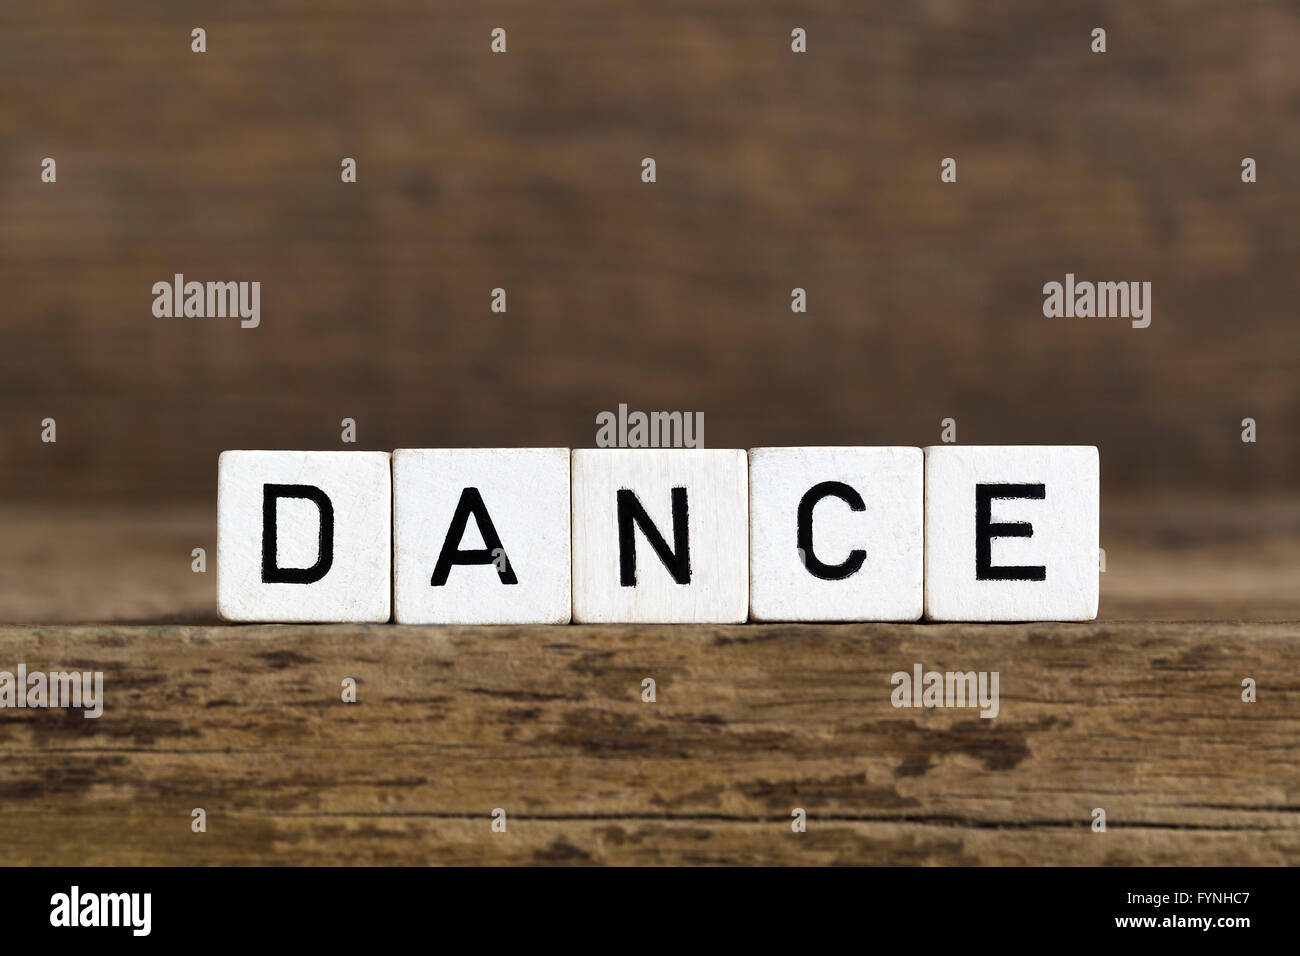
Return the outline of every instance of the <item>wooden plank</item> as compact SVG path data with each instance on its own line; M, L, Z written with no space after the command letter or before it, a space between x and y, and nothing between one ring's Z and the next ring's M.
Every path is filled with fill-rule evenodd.
M811 625L484 627L314 626L0 627L0 668L103 670L106 707L98 721L63 710L0 710L0 834L12 863L113 864L142 863L1099 863L1268 864L1300 862L1300 624L1150 624L1102 623L1039 625ZM988 721L972 710L895 709L890 702L890 674L916 664L936 670L999 670L1000 714ZM1259 683L1258 703L1242 703L1239 682L1249 675ZM358 681L358 703L343 704L339 691L346 676ZM808 832L791 832L791 809L807 810ZM206 834L189 830L195 806L209 814ZM1106 809L1108 832L1091 832L1092 808ZM490 813L506 809L507 833L492 833ZM644 677L657 681L657 702L640 700Z

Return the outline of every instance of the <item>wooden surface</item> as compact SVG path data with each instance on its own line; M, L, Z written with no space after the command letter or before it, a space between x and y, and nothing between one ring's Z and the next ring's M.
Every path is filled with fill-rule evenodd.
M0 833L9 863L572 863L1185 864L1300 863L1300 626L1100 623L1073 625L800 625L442 628L331 626L0 628L0 661L104 671L104 717L34 710L0 712ZM919 662L927 668L999 670L1002 712L988 721L972 710L904 710L890 707L890 674ZM1258 703L1240 701L1240 680L1258 680ZM358 680L358 703L339 700L344 677ZM791 832L791 809L808 811L807 833ZM658 681L657 703L639 699L644 677ZM1107 810L1108 832L1089 829L1095 806ZM207 811L207 833L189 829L194 807ZM506 809L507 832L492 833L490 813Z
M190 572L190 548L211 544L212 509L0 509L0 620L44 622L0 627L0 670L102 669L107 704L100 720L56 710L0 710L0 835L10 863L1186 863L1300 863L1300 508L1295 500L1160 499L1103 500L1103 542L1109 547L1099 623L1072 625L824 625L483 627L221 626L215 622L212 575ZM999 670L1002 712L990 721L971 710L905 710L891 707L889 675L918 663L928 670ZM359 703L340 701L343 678L358 680ZM1258 681L1258 703L1239 700L1243 677ZM207 833L189 831L193 807L208 811ZM808 811L808 832L790 832L792 808ZM657 702L640 702L642 678L657 680ZM492 834L489 814L505 808L508 832ZM1091 832L1091 811L1106 809L1108 833Z

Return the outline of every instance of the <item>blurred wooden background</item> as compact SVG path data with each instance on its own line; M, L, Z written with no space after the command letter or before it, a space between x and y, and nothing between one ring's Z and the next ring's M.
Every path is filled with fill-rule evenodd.
M53 1L4 4L0 20L0 499L9 506L214 500L216 454L228 447L339 447L339 419L356 418L361 447L593 443L595 413L618 407L704 411L707 444L933 443L950 415L962 442L1094 443L1102 449L1104 496L1135 489L1219 491L1240 498L1296 489L1300 272L1300 8L1279 2L889 3L674 0L648 4L303 0L201 3ZM1137 331L1121 320L1043 318L1041 286L1069 271L1084 279L1153 281L1153 325ZM179 271L191 279L261 281L262 327L242 331L233 320L154 318L151 286ZM1259 161L1259 183L1240 182L1241 157ZM1090 53L1092 27L1107 28L1109 53ZM359 182L339 182L342 157L358 159ZM57 185L39 182L42 157L58 160ZM43 417L58 420L58 445L39 442ZM489 52L489 32L507 28L508 54ZM1239 421L1257 419L1259 443L1241 444ZM939 162L957 158L958 183L940 184ZM790 53L790 30L807 29L809 53ZM207 29L207 54L189 52L193 26ZM640 183L642 157L657 159L658 183ZM794 286L808 290L808 314L789 311ZM492 288L507 288L509 312L489 311Z

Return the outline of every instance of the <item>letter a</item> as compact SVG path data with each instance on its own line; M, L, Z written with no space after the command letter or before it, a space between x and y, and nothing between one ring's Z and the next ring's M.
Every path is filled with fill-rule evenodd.
M466 487L462 491L430 581L431 586L442 586L446 584L452 567L456 565L493 565L502 584L513 585L519 583L508 560L497 561L496 555L505 556L504 549L478 489L474 487ZM482 549L463 550L459 548L470 516L473 516L485 545Z

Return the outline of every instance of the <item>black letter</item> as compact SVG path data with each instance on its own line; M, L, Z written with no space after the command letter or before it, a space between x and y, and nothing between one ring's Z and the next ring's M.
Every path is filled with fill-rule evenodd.
M639 525L656 553L676 583L689 585L692 571L690 563L687 492L685 487L674 487L671 492L674 546L671 551L634 493L626 488L617 490L617 509L620 555L620 582L623 587L636 586L636 556L633 523Z
M797 545L803 555L805 566L812 575L823 580L842 580L855 574L862 567L867 553L861 549L853 549L845 561L837 565L828 565L817 559L813 552L812 533L812 515L815 505L824 498L835 497L847 503L853 512L865 511L865 504L856 490L847 484L836 481L825 481L814 486L804 495L799 504L797 514Z
M446 585L452 565L474 565L495 564L494 555L500 553L504 558L504 550L477 488L468 487L463 490L452 518L448 532L431 578L431 586ZM464 535L468 518L472 514L486 546L482 549L459 550L458 546ZM518 584L517 579L507 558L504 569L497 570L501 583L509 585Z
M263 503L262 583L287 583L310 584L320 580L330 571L333 559L334 514L331 500L320 488L309 485L264 483ZM277 502L279 498L301 498L315 502L320 515L318 557L314 565L306 569L280 568L277 563Z
M1044 484L976 484L976 580L1019 580L1044 581L1046 570L1044 566L991 566L991 540L996 537L1033 537L1033 525L1027 522L991 523L991 500L996 499L1045 499L1045 488Z

